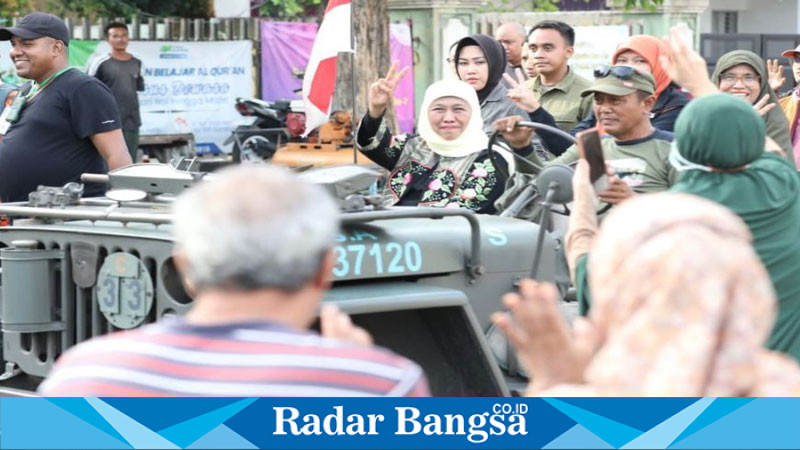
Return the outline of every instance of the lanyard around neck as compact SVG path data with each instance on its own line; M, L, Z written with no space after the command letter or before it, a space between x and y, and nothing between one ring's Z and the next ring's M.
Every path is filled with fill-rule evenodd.
M67 67L56 73L48 77L41 83L34 83L33 87L29 93L25 95L25 100L30 100L34 98L37 94L43 90L54 80L59 76L65 72L71 69L71 67Z

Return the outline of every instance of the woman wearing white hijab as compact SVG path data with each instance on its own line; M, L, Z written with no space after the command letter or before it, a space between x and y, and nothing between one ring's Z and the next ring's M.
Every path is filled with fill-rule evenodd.
M508 149L502 149L501 144L494 146L500 156L494 158L499 167L495 167L487 149L488 139L484 131L477 94L471 86L460 80L444 80L434 83L426 90L417 126L419 135L402 140L393 136L386 126L383 117L397 83L406 72L407 68L399 72L394 64L386 76L371 85L368 95L368 112L364 117L357 133L357 148L373 161L391 172L385 192L389 204L407 206L462 207L482 213L495 213L494 202L504 191L507 177L515 172L514 160Z

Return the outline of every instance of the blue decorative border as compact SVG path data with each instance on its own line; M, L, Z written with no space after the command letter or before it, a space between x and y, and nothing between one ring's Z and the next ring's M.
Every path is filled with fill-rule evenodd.
M1 398L0 403L0 448L7 449L341 449L381 448L460 449L469 448L508 449L800 449L800 399L776 398L453 398L426 399L248 398Z

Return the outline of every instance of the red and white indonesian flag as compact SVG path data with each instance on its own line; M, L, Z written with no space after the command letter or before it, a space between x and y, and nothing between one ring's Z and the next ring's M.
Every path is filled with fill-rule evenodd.
M351 44L351 0L329 0L323 20L318 30L311 52L303 81L303 96L306 118L306 135L329 120L330 108L336 80L338 53L353 51Z

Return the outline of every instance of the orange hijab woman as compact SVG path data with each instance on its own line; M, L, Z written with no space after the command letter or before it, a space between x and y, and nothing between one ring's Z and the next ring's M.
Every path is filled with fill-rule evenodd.
M612 64L631 66L648 73L653 76L656 85L655 92L657 100L650 115L652 125L659 130L672 132L679 113L689 100L689 96L673 83L659 62L659 56L663 54L670 55L663 42L657 38L647 35L637 35L630 38L618 47L612 58ZM596 126L596 119L593 112L572 130L571 134Z

